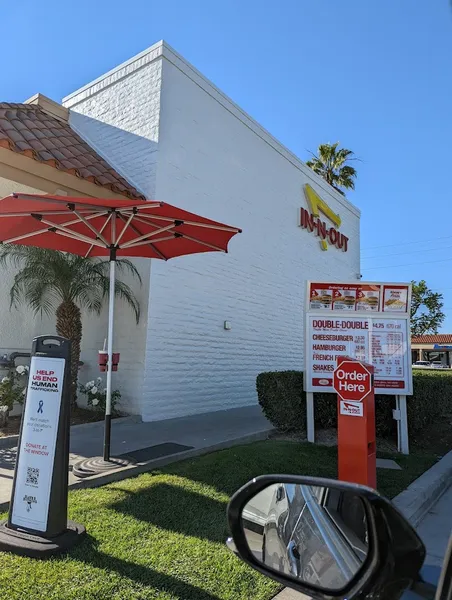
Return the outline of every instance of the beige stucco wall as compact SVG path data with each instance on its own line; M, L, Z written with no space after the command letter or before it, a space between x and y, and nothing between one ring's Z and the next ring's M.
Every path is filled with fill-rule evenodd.
M140 324L136 325L131 309L117 301L115 325L115 350L121 352L120 370L113 375L113 387L122 390L122 409L133 414L140 414L141 409L140 402L144 361L144 348L147 326L147 309L149 294L150 261L133 259L143 279L143 284L141 288L132 281L125 279L132 286L141 306L142 316ZM33 314L25 305L18 310L10 307L9 291L16 271L10 268L0 268L0 355L16 351L29 351L33 337L42 334L55 333L55 319ZM97 365L97 352L102 346L107 333L107 301L101 316L83 314L83 333L81 359L85 363L80 372L80 381L85 382L99 375ZM3 197L14 192L46 194L46 192L24 185L19 182L0 177L0 196ZM74 191L72 195L81 195ZM83 405L83 396L79 401Z

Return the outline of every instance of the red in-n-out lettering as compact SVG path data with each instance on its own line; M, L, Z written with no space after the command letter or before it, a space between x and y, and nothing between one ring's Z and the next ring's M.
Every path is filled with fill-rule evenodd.
M349 238L333 227L328 228L326 223L310 213L305 209L301 207L300 220L300 226L310 232L314 232L322 240L327 240L329 244L341 249L345 252L347 252Z

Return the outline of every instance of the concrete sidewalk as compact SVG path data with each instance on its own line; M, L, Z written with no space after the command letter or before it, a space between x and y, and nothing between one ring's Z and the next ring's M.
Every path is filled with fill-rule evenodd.
M417 530L427 549L427 557L425 563L429 565L441 566L443 561L447 546L452 533L452 487L450 487L439 500L430 510L419 525Z
M142 423L138 416L112 420L111 447L111 455L115 456L167 442L173 442L187 446L192 446L193 450L172 455L166 462L183 458L188 454L194 455L243 442L265 439L273 427L263 415L259 405L245 407L149 423ZM102 455L104 425L102 421L71 427L70 453L70 466L85 458L90 458ZM17 448L17 437L8 440L0 437L0 510L6 509L5 503L9 502L11 492ZM70 473L69 478L70 485L76 483L78 479ZM149 462L157 464L163 462L161 459ZM131 470L130 475L136 474Z

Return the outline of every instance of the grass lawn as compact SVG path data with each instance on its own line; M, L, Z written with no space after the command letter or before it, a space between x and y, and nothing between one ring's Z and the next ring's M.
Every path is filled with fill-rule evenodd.
M228 534L225 513L228 498L235 490L254 476L265 473L292 473L331 477L336 477L336 449L302 443L282 441L266 441L213 453L199 458L173 464L163 469L100 488L74 491L69 494L69 516L85 525L89 535L85 542L65 557L43 562L0 553L0 600L56 599L63 600L109 599L114 600L174 599L185 600L270 600L279 589L279 585L247 567L226 549L224 542ZM378 470L378 488L387 495L393 497L435 462L435 455L413 455L406 457L396 456L404 471Z

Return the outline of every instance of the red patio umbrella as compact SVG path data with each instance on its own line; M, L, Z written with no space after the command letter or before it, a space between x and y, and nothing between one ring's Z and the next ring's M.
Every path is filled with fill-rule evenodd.
M110 263L110 282L108 328L108 355L105 430L103 461L110 461L111 403L111 386L115 287L115 261L118 256L154 258L164 260L180 256L211 251L227 252L229 240L241 230L208 219L162 202L155 201L76 198L61 196L35 195L15 193L0 200L0 243L26 245L63 251L88 257L108 256Z

